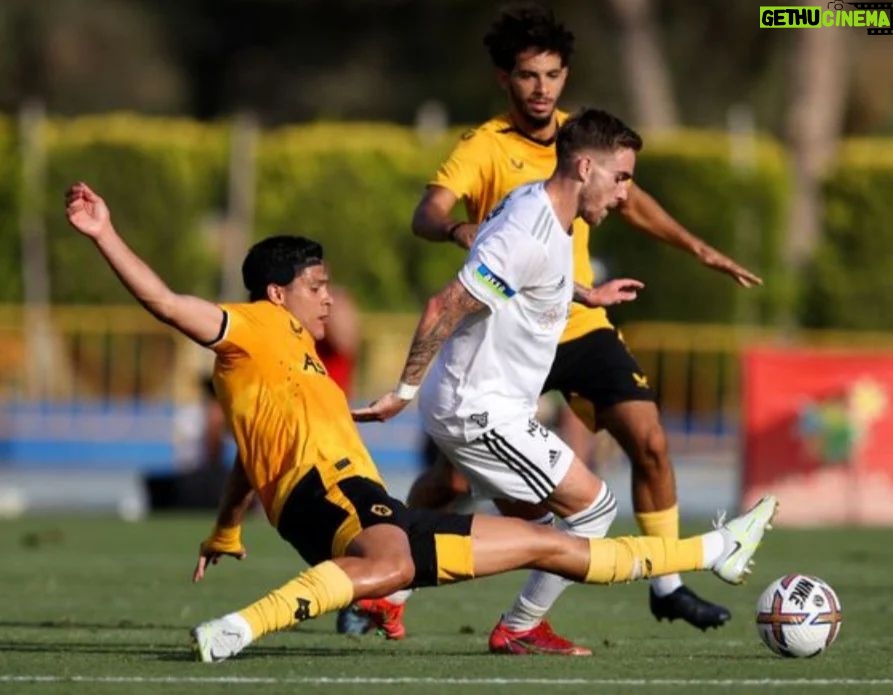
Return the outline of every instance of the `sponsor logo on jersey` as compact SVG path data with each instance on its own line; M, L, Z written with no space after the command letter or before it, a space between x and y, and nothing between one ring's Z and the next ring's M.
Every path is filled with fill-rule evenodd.
M560 456L560 451L552 449L550 449L548 453L549 457L549 461L550 467L554 468Z
M519 160L514 158L510 158L510 162L513 167L517 170L519 170L523 169L524 163L522 160Z
M381 517L389 517L393 515L391 508L383 504L377 503L370 506L370 511L375 515Z
M647 376L643 374L632 373L633 378L637 387L645 389L650 388Z
M291 329L293 333L297 336L302 336L303 332L303 326L298 322L292 319L291 319L289 323Z
M553 306L540 313L537 319L538 324L545 330L552 328L557 323L565 320L568 312L568 306L564 303Z
M487 411L480 413L476 413L469 416L470 420L479 427L484 428L487 426L489 419L489 415Z
M505 298L510 298L516 294L516 291L509 286L508 283L498 276L482 262L475 271L475 278L496 295Z
M312 371L318 374L325 375L326 371L322 363L314 359L309 353L305 353L305 355L303 367L304 371Z

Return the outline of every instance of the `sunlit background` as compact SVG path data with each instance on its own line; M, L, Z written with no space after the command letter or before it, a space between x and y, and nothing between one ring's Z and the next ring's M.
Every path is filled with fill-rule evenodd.
M334 278L359 310L360 336L348 393L360 403L395 385L421 303L459 268L461 251L413 238L408 222L425 184L464 130L506 107L480 39L501 5L477 0L179 0L4 0L0 5L0 515L76 510L111 511L135 519L157 507L211 505L233 447L226 438L208 445L216 423L203 383L212 357L153 321L127 295L90 245L65 226L61 196L68 183L85 179L109 201L118 230L178 290L224 300L243 298L238 266L249 242L273 232L301 233L323 241ZM760 29L757 4L749 0L564 0L550 4L578 37L562 107L598 106L619 114L646 136L636 180L689 229L764 277L765 287L745 291L681 253L610 220L592 235L591 257L602 278L630 275L648 286L638 301L611 312L658 393L676 467L682 515L706 515L717 506L735 507L770 487L780 492L789 522L891 523L893 352L893 36L870 36L862 28ZM412 410L392 424L363 426L362 432L395 493L401 496L421 463L418 415ZM580 452L610 481L628 515L628 465L614 443L601 433ZM559 406L547 398L544 418Z

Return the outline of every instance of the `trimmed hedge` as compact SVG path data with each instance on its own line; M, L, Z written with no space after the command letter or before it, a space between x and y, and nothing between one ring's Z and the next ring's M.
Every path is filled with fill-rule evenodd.
M811 262L804 273L802 297L799 314L804 326L878 330L893 330L893 227L890 222L893 217L893 142L879 139L856 139L843 143L834 167L829 173L825 185L824 235Z
M463 254L453 246L416 240L409 229L411 214L426 181L456 141L458 129L434 143L422 144L411 129L381 124L309 124L265 132L259 141L254 238L285 231L319 238L325 245L335 281L351 289L365 310L413 310L455 273ZM117 226L133 246L178 290L215 296L219 283L218 245L210 222L225 210L229 125L118 114L108 116L47 122L46 216L54 303L118 303L130 300L90 246L64 222L61 197L66 186L78 178L90 182L110 201ZM795 280L779 265L788 179L783 150L771 140L759 139L752 172L734 170L726 133L685 132L647 139L636 171L636 181L689 229L765 278L766 287L745 292L728 278L700 266L693 258L626 227L615 215L592 234L592 251L607 262L611 274L638 277L648 284L638 301L612 312L615 319L772 323L794 296ZM882 141L848 141L827 184L826 234L804 280L799 307L802 323L817 327L884 328L893 323L893 311L882 310L893 301L893 231L885 224L893 175L893 143ZM22 290L18 217L22 169L14 120L0 119L0 284L0 302L20 301Z
M64 218L62 194L70 183L83 179L102 194L110 206L115 225L129 243L177 290L213 296L216 291L217 265L213 248L200 233L210 211L221 208L225 188L226 134L222 128L185 120L149 119L128 114L50 122L48 139L47 192L46 214L53 302L59 303L123 303L131 300L88 242L70 228Z
M765 279L764 288L744 290L727 276L704 267L692 256L629 227L616 215L611 215L600 228L591 231L590 252L606 264L610 277L635 277L647 285L636 301L611 311L614 320L649 320L727 323L739 321L750 323L770 323L777 317L790 291L779 264L787 180L783 151L775 142L761 138L757 143L753 171L735 171L730 162L730 142L726 133L684 132L668 137L645 138L645 146L636 164L635 181L693 233Z
M348 287L364 307L389 310L415 308L457 271L463 253L453 245L434 244L415 238L410 229L411 216L426 183L455 140L448 136L432 146L423 146L409 128L377 124L315 124L272 131L261 140L259 156L255 234L257 238L273 233L300 233L323 242L334 282Z
M17 302L23 299L23 290L21 273L22 257L19 224L19 205L21 178L22 177L18 140L13 120L0 118L0 212L0 279L0 302Z

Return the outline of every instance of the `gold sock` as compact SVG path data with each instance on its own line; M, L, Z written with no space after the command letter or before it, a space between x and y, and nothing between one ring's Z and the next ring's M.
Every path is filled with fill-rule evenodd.
M604 584L650 578L654 576L703 569L703 541L700 536L682 540L642 536L595 539L589 539L590 547L590 564L585 581L589 583Z
M294 579L238 612L251 626L253 640L272 632L283 629L321 614L346 607L352 602L354 594L353 584L347 574L333 561L325 561L303 572Z
M636 513L635 516L638 526L644 536L648 536L666 538L679 538L679 514L678 505L674 505L667 509L659 511Z

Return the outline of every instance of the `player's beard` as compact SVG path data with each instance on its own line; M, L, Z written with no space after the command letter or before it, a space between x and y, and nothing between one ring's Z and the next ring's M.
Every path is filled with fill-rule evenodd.
M510 97L512 104L515 117L522 122L515 124L525 130L536 131L547 127L554 122L556 108L554 104L547 114L542 116L530 113L527 106L526 102L515 93L510 91Z
M531 130L538 130L546 127L550 125L554 118L554 109L546 116L535 116L523 111L522 116L525 125Z

